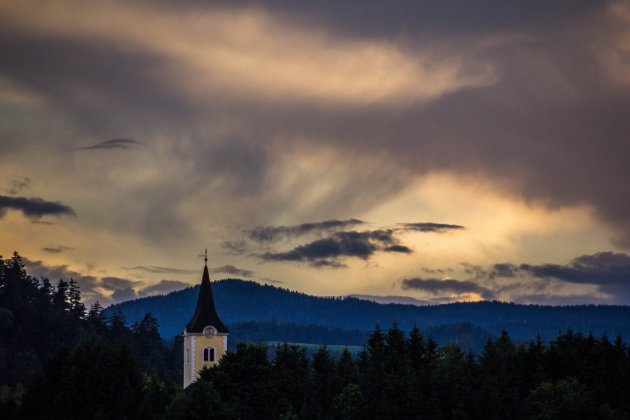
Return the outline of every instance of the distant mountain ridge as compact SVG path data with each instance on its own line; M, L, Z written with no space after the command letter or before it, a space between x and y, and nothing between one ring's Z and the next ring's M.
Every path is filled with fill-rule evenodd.
M301 325L314 325L345 330L371 331L377 323L386 330L394 321L405 331L416 325L422 330L446 324L469 323L495 335L506 329L516 340L530 340L539 335L544 339L551 339L560 332L568 329L612 337L619 335L626 339L630 338L630 306L581 305L577 306L553 306L531 305L497 302L471 302L421 306L398 304L382 304L352 297L318 297L273 286L235 279L226 279L212 283L217 309L222 319L228 326L249 321L271 321ZM198 292L197 286L159 296L153 296L120 303L107 308L108 313L120 309L131 324L140 320L146 313L151 312L159 322L160 331L163 337L169 338L182 333L184 325L188 322L194 310Z

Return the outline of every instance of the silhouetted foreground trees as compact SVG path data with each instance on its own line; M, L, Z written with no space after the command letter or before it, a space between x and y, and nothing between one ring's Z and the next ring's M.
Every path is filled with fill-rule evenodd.
M630 351L622 341L567 332L548 343L538 340L525 344L515 344L506 333L488 341L479 357L464 352L456 345L438 346L414 327L408 334L394 324L386 331L376 328L370 335L362 352L356 356L345 350L335 359L324 346L309 357L302 346L280 344L271 358L265 345L238 344L235 351L229 351L218 366L202 371L200 379L183 391L179 389L181 381L177 374L181 369L180 350L167 350L160 338L155 320L150 314L130 328L119 313L105 322L97 305L86 312L80 305L80 294L72 282L52 287L47 281L28 278L18 255L0 263L0 383L0 417L4 419L233 419L385 419L404 418L451 419L605 419L628 418L630 413Z
M234 352L227 353L219 366L202 371L201 378L173 400L166 408L166 418L230 418L253 419L267 418L334 419L390 419L394 418L469 419L604 419L627 418L630 408L629 354L623 342L566 332L548 345L538 341L523 345L515 345L506 333L488 343L479 359L463 353L457 345L437 346L414 329L407 335L394 324L388 331L374 330L362 352L355 360L347 350L337 359L331 358L324 346L309 359L303 347L286 344L279 346L273 359L269 359L264 345L240 344ZM212 413L204 412L204 407L212 407Z
M0 257L0 419L16 416L23 418L91 418L134 418L139 407L139 401L147 397L156 398L157 390L168 388L169 403L175 388L172 384L181 382L181 352L166 347L159 333L157 322L150 313L129 328L121 313L114 313L109 320L103 316L102 308L97 302L87 311L81 300L80 290L74 281L59 280L55 288L48 279L35 279L25 272L22 258L15 253L12 258L5 260Z

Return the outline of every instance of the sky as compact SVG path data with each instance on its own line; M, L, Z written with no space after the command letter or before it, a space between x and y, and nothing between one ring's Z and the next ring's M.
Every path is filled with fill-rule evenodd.
M0 2L0 252L5 258L19 250L32 276L77 280L87 302L110 303L175 290L199 283L206 248L213 279L242 278L323 296L355 294L410 297L429 303L492 299L539 304L630 304L630 1L531 0L429 1L177 1L4 1Z

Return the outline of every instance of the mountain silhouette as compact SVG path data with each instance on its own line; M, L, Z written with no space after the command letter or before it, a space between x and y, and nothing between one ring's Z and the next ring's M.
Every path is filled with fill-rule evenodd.
M455 324L453 341L457 341L457 331L463 324L471 328L480 327L482 336L488 333L498 335L505 329L516 340L530 340L540 336L544 339L551 339L561 332L569 329L587 334L630 337L630 306L592 305L559 306L527 305L494 301L455 303L422 306L403 304L382 304L352 297L318 297L273 286L235 279L226 279L212 283L218 313L234 334L238 331L233 327L253 322L263 323L258 326L262 335L265 330L261 325L291 325L295 327L317 326L338 331L370 332L377 325L386 330L395 321L402 330L408 330L416 324L421 330L437 332L436 327ZM124 302L108 307L107 314L120 310L129 324L137 323L149 311L158 321L162 337L169 338L182 333L195 308L199 285L164 295L152 296Z

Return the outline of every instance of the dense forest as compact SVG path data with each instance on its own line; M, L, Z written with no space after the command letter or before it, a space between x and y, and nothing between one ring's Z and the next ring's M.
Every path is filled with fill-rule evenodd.
M592 332L596 335L622 336L625 340L630 340L630 306L585 305L563 306L525 305L510 303L485 301L422 306L395 304L381 304L349 297L317 297L268 285L263 285L248 281L229 279L212 283L218 312L228 324L255 321L274 321L281 324L290 323L306 326L311 324L350 331L359 330L368 335L376 324L387 325L396 320L402 330L409 331L414 325L424 330L441 325L468 323L480 328L478 339L486 340L487 334L497 336L506 329L513 338L519 341L529 341L541 336L546 342L569 328L585 333ZM159 296L154 296L121 303L107 309L112 312L120 310L130 322L138 322L149 311L158 320L162 337L171 337L182 332L182 326L189 320L191 308L196 304L198 286ZM446 336L440 336L449 342L457 341L457 335Z
M263 342L281 342L311 344L323 344L337 348L341 346L363 346L370 335L370 331L354 330L345 330L335 327L327 327L313 324L307 325L301 325L293 323L282 323L275 321L249 321L230 324L230 349L235 350L235 343L242 342L258 343ZM482 351L487 340L495 337L481 328L467 322L461 322L424 328L423 333L438 343L457 343L463 350L478 354Z
M381 419L410 418L445 419L553 419L611 419L630 418L630 350L621 338L612 339L567 331L546 343L541 339L516 344L506 332L487 340L479 357L464 351L457 344L439 345L423 331L413 326L407 333L395 323L385 330L374 327L358 355L344 351L334 358L324 345L308 356L305 347L281 343L270 356L265 344L239 343L213 368L203 370L198 381L181 391L181 342L168 347L160 336L156 319L148 313L129 327L120 311L106 317L98 304L85 309L75 282L62 280L53 286L48 279L33 279L26 272L18 254L0 263L0 417L4 419Z

